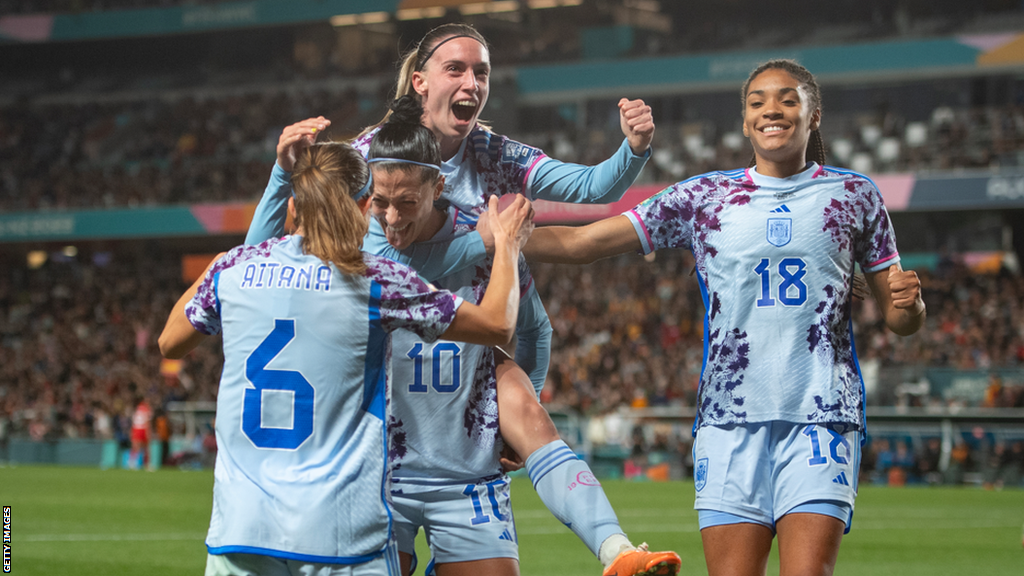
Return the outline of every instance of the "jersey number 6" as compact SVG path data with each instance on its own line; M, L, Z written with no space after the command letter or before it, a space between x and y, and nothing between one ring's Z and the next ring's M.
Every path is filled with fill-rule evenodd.
M269 370L265 368L295 337L295 319L276 319L274 330L264 339L246 361L246 377L255 387L245 389L242 416L242 431L258 448L294 450L312 435L315 391L308 381L296 370ZM291 401L292 422L289 428L274 425L264 426L264 415L281 415L282 403ZM273 424L283 424L279 416ZM273 393L264 399L264 391Z

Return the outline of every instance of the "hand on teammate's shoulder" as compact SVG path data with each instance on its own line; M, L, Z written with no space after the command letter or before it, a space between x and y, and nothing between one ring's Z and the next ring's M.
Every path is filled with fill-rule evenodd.
M533 222L534 212L532 204L526 197L520 194L504 197L506 200L511 197L511 201L503 210L499 208L499 198L493 195L489 200L489 209L491 221L494 225L495 234L505 234L508 239L516 244L519 249L525 244L533 230L534 226Z

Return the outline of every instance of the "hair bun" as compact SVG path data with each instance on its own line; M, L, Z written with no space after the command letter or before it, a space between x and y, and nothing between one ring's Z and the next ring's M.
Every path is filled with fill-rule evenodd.
M391 103L390 107L392 114L388 120L388 123L399 124L420 124L423 116L423 108L418 99L412 95L406 94Z

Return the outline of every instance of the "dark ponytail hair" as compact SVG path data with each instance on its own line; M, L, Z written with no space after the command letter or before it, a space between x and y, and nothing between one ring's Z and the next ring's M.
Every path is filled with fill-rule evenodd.
M822 110L821 90L813 74L803 66L791 59L774 59L760 65L751 72L741 89L741 113L745 114L746 98L751 83L761 74L769 70L776 69L786 71L807 90L809 97L808 105L814 110ZM826 165L826 150L819 128L811 131L805 156L805 160L813 161L820 165ZM751 159L748 168L756 165L756 156Z
M372 169L382 169L388 172L396 170L419 170L423 182L436 183L440 178L441 154L438 142L432 131L421 124L423 109L418 99L410 95L406 95L393 102L389 118L372 139L367 156L368 161L378 158L391 158L435 166L439 169L402 162L390 162L384 161L371 163Z

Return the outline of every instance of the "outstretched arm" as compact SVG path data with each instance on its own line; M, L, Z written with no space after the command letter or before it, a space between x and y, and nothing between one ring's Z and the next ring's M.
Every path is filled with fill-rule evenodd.
M625 138L617 152L610 158L594 166L586 166L547 159L538 164L531 177L530 189L534 198L560 202L581 203L610 203L619 200L637 177L650 156L650 146L655 129L650 107L641 100L628 100L624 98L619 101L620 122Z
M523 250L528 260L553 263L587 264L603 258L632 251L640 251L642 246L632 223L627 217L619 215L592 223L581 227L549 226L536 228Z
M887 269L866 274L869 286L884 317L887 327L898 335L905 336L913 334L923 325L926 315L925 305L921 296L921 283L915 271L903 271L899 264L894 264Z

